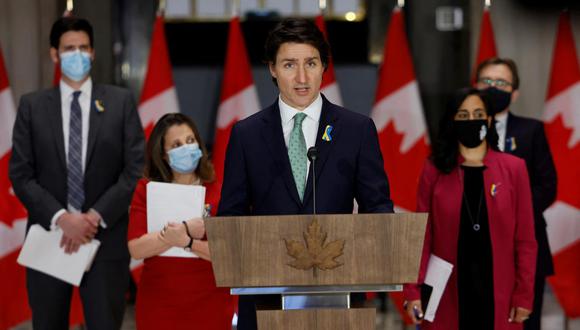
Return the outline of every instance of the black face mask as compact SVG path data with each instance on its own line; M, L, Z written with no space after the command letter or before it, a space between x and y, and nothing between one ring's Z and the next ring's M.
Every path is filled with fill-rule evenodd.
M482 119L480 120L458 120L454 121L454 127L456 135L460 143L464 146L468 148L474 148L479 146L484 141L487 134L487 120Z
M498 113L503 111L508 108L511 102L511 98L512 94L511 92L507 92L496 88L497 87L490 87L486 89L486 93L488 94L490 103L490 109L489 114L493 116Z

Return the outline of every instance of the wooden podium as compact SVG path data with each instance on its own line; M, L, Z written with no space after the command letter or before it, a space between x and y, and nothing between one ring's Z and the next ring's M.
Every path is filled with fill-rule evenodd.
M427 213L404 213L396 214L297 215L283 216L216 217L206 219L205 224L217 287L230 287L232 294L282 294L282 310L258 310L258 329L375 329L375 308L350 308L350 292L391 291L402 291L402 283L416 282L418 274L427 217Z

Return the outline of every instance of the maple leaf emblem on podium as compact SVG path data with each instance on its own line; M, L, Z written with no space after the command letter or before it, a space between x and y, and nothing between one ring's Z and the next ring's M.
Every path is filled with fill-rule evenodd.
M342 255L345 243L344 239L335 240L325 245L327 237L327 233L322 231L318 222L315 218L303 234L306 244L295 240L288 240L284 239L286 246L287 254L295 259L287 265L297 269L307 270L312 268L315 276L317 275L316 269L324 270L328 270L336 268L344 264L335 260Z

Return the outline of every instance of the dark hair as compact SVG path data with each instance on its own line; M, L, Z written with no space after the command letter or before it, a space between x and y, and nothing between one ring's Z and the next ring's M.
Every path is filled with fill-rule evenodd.
M90 46L93 47L93 29L90 23L86 19L75 17L70 16L68 17L62 17L57 20L52 26L50 34L50 46L57 49L59 48L60 40L61 36L65 33L71 31L81 31L87 33L89 38Z
M168 113L161 117L155 125L147 142L144 176L151 181L166 182L173 182L173 173L167 161L165 160L166 150L164 150L165 136L169 128L176 125L186 124L190 127L194 134L196 140L202 152L202 157L195 172L203 183L212 182L215 178L215 171L213 165L209 159L209 155L196 126L192 120L186 115L179 113Z
M520 81L517 67L515 63L512 59L508 58L502 58L494 57L485 60L478 65L476 72L476 79L479 79L481 71L486 67L492 65L504 65L508 67L511 72L512 76L512 86L513 90L518 90L519 88Z
M468 96L475 95L481 99L485 107L488 116L492 117L491 125L488 128L486 139L488 147L494 150L498 150L498 135L495 126L495 120L489 112L489 100L486 92L471 88L465 88L456 91L450 99L445 113L439 123L439 131L434 143L431 157L436 167L443 173L450 173L457 165L459 150L459 144L454 125L454 118L461 105Z
M275 63L278 51L281 45L288 42L292 43L307 44L317 49L320 55L320 58L325 70L328 66L330 59L330 47L326 39L323 34L313 22L309 20L300 18L287 18L278 23L274 29L269 34L265 43L265 61L268 63ZM276 79L273 78L274 83L277 85Z

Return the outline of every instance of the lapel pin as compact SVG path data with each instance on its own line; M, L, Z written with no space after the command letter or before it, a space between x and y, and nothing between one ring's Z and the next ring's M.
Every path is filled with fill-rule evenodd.
M498 188L501 184L502 183L498 183L496 184L492 184L490 188L490 194L493 198L494 197L498 194Z
M331 131L333 130L333 126L329 125L327 125L324 131L324 133L322 137L322 140L329 142L332 141Z
M98 112L101 113L105 111L104 105L102 101L103 100L96 99L94 102L94 104Z
M510 151L512 151L516 150L517 146L516 142L515 137L510 137Z

